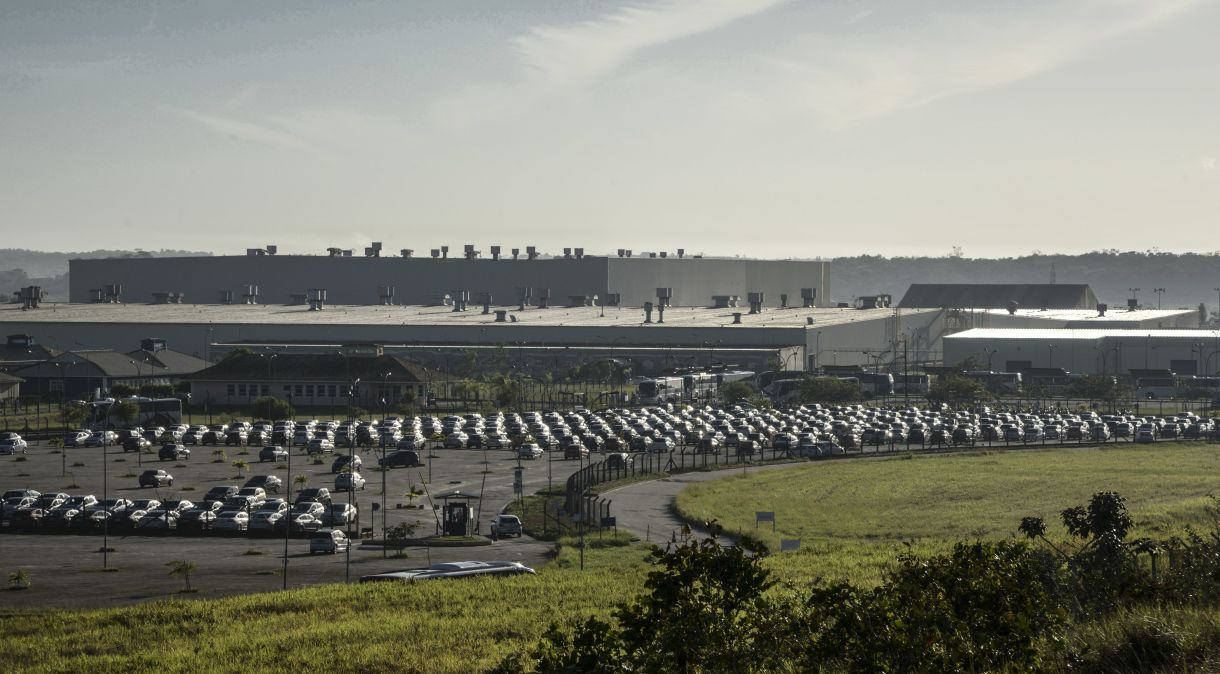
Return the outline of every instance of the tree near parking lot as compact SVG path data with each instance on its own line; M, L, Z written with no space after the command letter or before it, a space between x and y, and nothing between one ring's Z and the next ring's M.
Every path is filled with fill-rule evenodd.
M116 403L112 406L111 413L126 424L129 424L137 418L139 414L139 408L137 404L129 400Z
M799 391L799 400L803 403L838 403L851 402L860 398L860 392L858 384L833 377L815 377L804 380L801 384Z
M930 401L936 403L945 403L954 404L967 403L986 396L986 390L979 381L956 374L948 374L939 377L931 387L927 396Z
M290 404L286 401L269 396L264 396L256 399L253 403L252 408L254 416L260 418L277 420L286 419L290 419L295 416L295 412Z
M743 399L749 399L755 395L754 391L749 385L739 381L736 381L727 383L720 387L718 392L722 401L726 403L731 404Z
M183 592L189 593L193 592L190 581L191 573L196 569L196 565L192 562L185 560L177 560L166 563L166 566L170 567L169 575L172 577L183 577L185 585Z

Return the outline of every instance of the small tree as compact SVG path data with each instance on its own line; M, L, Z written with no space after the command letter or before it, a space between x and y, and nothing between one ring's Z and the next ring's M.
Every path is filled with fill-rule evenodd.
M10 585L13 589L20 590L28 589L30 586L30 581L28 572L24 569L19 569L10 573L8 577Z
M110 387L110 394L116 398L124 398L129 397L135 394L135 389L128 385L124 384L115 384Z
M215 463L222 463L227 461L227 451L223 448L217 447L212 451L213 461Z
M803 403L840 403L856 401L860 396L860 390L858 384L832 377L815 377L804 380L801 384L799 391L799 400Z
M137 403L126 399L125 401L119 402L112 406L111 410L111 414L118 418L126 424L133 422L139 415L139 407Z
M173 577L182 577L185 585L184 592L193 592L190 580L192 572L196 570L196 565L192 562L185 560L176 560L165 564L170 568L168 576Z
M985 396L986 390L979 381L957 374L948 374L938 377L936 382L931 387L927 396L930 402L939 403L958 404L971 402Z
M264 419L289 419L295 417L295 411L287 401L270 396L263 396L255 400L252 405L252 411L255 416Z
M722 401L726 403L733 403L743 399L750 399L755 395L755 391L746 383L739 381L734 381L725 384L719 388L718 392Z
M309 481L310 477L306 474L299 474L294 478L294 482L298 487L298 491L305 488Z
M237 477L240 478L244 476L244 472L249 466L248 462L242 459L238 459L232 463L233 467L238 471Z

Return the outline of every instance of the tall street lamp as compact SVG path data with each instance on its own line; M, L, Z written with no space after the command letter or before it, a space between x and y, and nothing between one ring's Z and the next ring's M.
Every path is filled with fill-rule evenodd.
M1161 308L1161 302L1162 296L1166 291L1166 289L1162 287L1158 288L1154 288L1153 292L1157 294L1157 307L1159 311Z

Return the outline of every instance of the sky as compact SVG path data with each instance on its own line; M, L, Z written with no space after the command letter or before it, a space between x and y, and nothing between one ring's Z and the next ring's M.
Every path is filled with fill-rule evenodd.
M579 245L592 255L620 249L793 258L870 254L990 257L1099 250L1211 251L1220 207L1220 3L1213 0L818 0L467 1L392 2L264 1L158 2L0 1L0 229L5 247L74 251L98 248L186 249L230 253L274 243L285 253L319 253L332 246L358 249L379 240L387 250L535 245L545 253Z

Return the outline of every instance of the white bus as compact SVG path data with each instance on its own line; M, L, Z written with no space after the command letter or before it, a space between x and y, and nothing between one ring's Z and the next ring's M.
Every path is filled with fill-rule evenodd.
M926 374L899 374L894 376L894 393L900 394L926 395L930 389L930 377Z
M679 402L684 398L685 383L682 377L657 377L640 381L637 387L637 392L640 404L651 405Z

